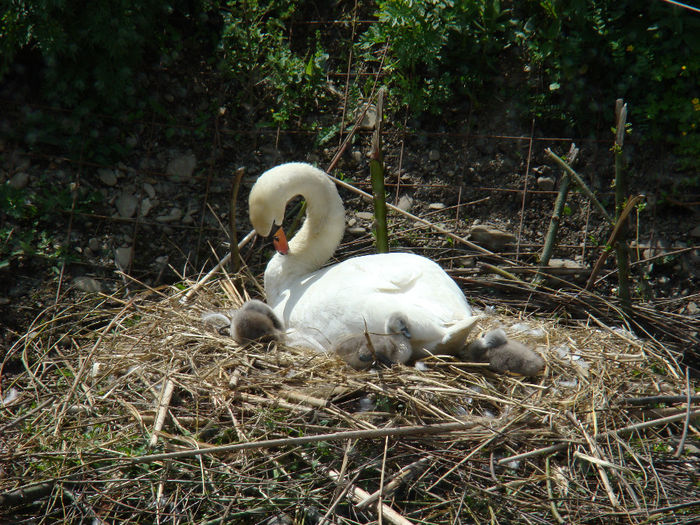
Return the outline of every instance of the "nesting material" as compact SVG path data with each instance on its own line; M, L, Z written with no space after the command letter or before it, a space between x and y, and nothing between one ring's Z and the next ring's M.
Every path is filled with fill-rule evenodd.
M114 302L112 311L96 295L61 309L61 315L37 319L32 332L22 336L4 357L0 427L4 455L0 480L0 521L17 522L39 515L55 521L76 522L97 516L101 521L127 523L167 521L206 522L216 518L258 524L282 512L302 521L327 514L331 522L376 523L378 503L413 523L492 522L553 523L552 505L565 523L599 522L623 516L626 521L672 523L656 510L678 504L696 514L697 497L692 488L700 464L690 453L672 457L686 428L685 447L698 446L696 404L685 425L688 384L672 352L654 340L634 339L602 324L562 325L554 320L497 313L478 322L481 333L504 326L506 334L539 353L546 366L535 378L490 372L487 367L440 356L427 358L424 372L407 366L355 371L332 355L290 348L280 342L239 344L228 333L220 334L201 321L202 313L240 307L244 303L222 293L222 282L214 281L198 289L194 303L183 307L178 300L184 292L174 289L159 301ZM429 457L427 470L386 494L381 490L407 466ZM352 486L381 495L377 503L358 509L355 497L340 497L339 488ZM133 464L133 458L172 452L199 454ZM545 335L512 334L510 328L522 320ZM634 404L628 400L669 395L667 404ZM208 452L230 444L247 444L244 451ZM449 431L421 435L420 431L451 423ZM331 437L305 444L299 440L324 434ZM399 433L406 427L418 429L409 435ZM372 430L384 431L383 437L371 437Z

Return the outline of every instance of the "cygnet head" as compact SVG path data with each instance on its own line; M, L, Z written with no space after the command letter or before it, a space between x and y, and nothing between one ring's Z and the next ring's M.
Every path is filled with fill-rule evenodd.
M239 310L235 310L231 312L231 322L230 331L231 337L240 343L245 343L253 341L264 342L278 341L282 335L282 324L269 306L257 300L245 302Z
M544 370L545 363L541 356L536 353L525 345L516 340L508 339L503 329L496 329L489 332L469 345L467 351L467 359L483 362L488 362L491 369L501 373L510 372L528 376L536 376Z
M410 360L412 353L410 342L410 334L405 319L402 315L396 313L389 316L385 325L386 334L364 333L349 336L332 346L332 351L340 357L353 368L357 370L364 370L369 368L376 362L387 365L398 363L404 364Z
M387 356L392 363L400 363L405 364L411 359L412 353L412 348L410 343L411 335L406 319L402 314L394 313L389 316L386 325L386 331L389 337L384 338L391 342Z
M274 312L270 306L259 300L254 299L246 301L240 309L248 311L254 311L262 314L268 317L272 323L274 327L278 330L282 330L283 327L281 322Z

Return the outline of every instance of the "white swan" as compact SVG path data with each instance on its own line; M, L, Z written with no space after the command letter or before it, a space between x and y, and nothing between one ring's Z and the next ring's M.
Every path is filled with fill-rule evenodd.
M306 219L296 235L287 244L285 239L280 239L282 244L267 265L264 278L267 301L287 328L286 343L296 347L309 346L326 352L341 338L366 331L380 333L384 330L387 316L392 313L400 314L406 322L415 359L431 353L455 353L464 347L466 337L476 320L460 288L435 262L417 255L405 253L379 254L357 257L320 269L331 257L342 239L345 227L345 214L342 202L334 184L323 171L305 163L288 163L272 168L261 175L250 192L249 209L251 223L258 234L268 236L275 224L281 226L288 201L299 194L303 196L307 204Z

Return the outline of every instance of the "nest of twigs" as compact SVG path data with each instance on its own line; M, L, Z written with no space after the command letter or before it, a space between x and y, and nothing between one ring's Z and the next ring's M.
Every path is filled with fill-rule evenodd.
M200 312L243 302L229 278L199 287L192 303L182 304L184 290L172 288L120 303L113 297L90 299L40 317L3 360L0 486L0 518L17 522L59 521L105 523L405 523L604 523L619 522L692 523L700 513L696 422L700 411L693 407L693 387L670 350L654 339L639 339L627 331L591 323L574 326L543 318L518 319L497 309L484 319L477 332L497 325L536 349L547 361L543 376L529 379L492 373L482 365L437 356L426 361L426 369L403 366L361 372L352 370L335 357L273 344L240 346L201 323Z

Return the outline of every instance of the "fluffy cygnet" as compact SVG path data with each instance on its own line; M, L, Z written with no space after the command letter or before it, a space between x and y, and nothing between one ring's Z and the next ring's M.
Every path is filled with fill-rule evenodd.
M283 328L281 323L270 307L261 301L257 300L249 300L242 305L240 309L230 311L226 314L214 312L207 312L202 315L202 320L220 329L228 327L232 338L241 344L253 341L265 342L276 341L282 339Z
M480 362L488 362L492 370L502 373L509 372L517 373L526 376L536 376L544 370L544 360L535 352L520 342L508 339L504 331L500 328L489 331L481 338L476 340L469 344L463 357L469 360Z
M399 314L394 313L388 318L385 326L386 334L366 333L349 336L336 343L332 347L332 351L340 357L353 368L357 370L364 370L369 368L376 362L388 365L395 363L407 363L411 357L412 353L410 342L411 335L407 328L404 318Z

